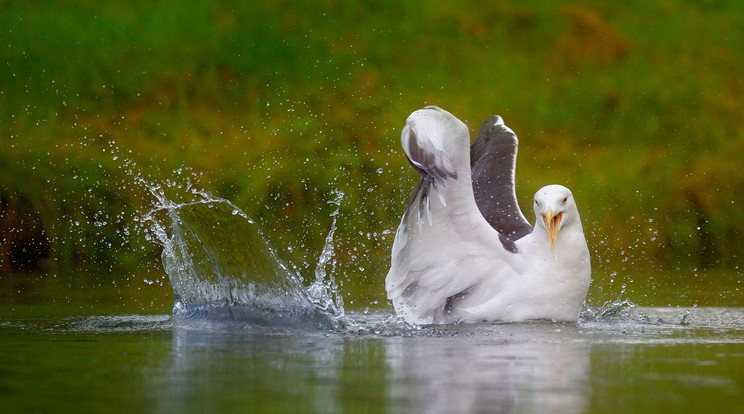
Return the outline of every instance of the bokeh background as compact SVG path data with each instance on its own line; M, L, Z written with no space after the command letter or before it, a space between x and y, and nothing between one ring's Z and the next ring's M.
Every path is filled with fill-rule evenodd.
M531 197L543 184L560 183L574 190L592 253L594 272L589 304L598 304L622 294L641 305L741 306L742 246L744 242L744 3L737 1L680 0L676 1L337 1L10 1L0 1L0 300L12 311L22 304L78 312L167 311L172 304L170 288L159 261L160 247L149 239L141 219L154 204L148 185L159 184L174 201L189 199L188 188L199 188L231 201L256 220L287 262L310 279L330 224L335 189L344 192L336 236L336 275L348 307L386 306L384 284L394 232L416 177L399 148L399 132L409 112L427 105L440 105L465 121L474 136L487 116L499 113L520 138L517 178L519 200L531 221Z

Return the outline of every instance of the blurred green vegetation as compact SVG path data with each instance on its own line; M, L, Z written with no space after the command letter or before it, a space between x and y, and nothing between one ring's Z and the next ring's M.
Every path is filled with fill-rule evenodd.
M416 177L399 148L399 131L409 112L429 104L439 105L466 121L474 135L487 117L498 112L520 137L517 183L521 203L531 219L530 196L543 185L559 182L574 190L593 255L594 284L589 297L616 296L622 283L630 290L645 271L659 272L658 283L685 284L712 268L728 273L726 289L739 284L744 239L744 171L741 158L744 146L744 5L738 1L464 1L435 3L420 1L133 1L0 1L0 274L51 272L61 276L89 273L115 281L129 280L132 274L159 272L159 248L147 240L138 219L154 202L142 182L163 183L173 198L183 197L187 183L232 201L260 223L272 242L306 277L311 273L331 222L333 189L345 192L336 240L340 287L352 306L384 301L383 285L394 231Z

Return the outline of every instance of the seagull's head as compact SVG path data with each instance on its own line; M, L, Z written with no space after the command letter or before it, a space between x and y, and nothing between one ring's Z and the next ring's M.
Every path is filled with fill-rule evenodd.
M561 229L579 222L579 217L577 208L571 191L566 187L559 185L549 185L538 190L534 197L534 208L536 219L535 227L546 231L550 241L551 251L554 251L556 239L558 234Z

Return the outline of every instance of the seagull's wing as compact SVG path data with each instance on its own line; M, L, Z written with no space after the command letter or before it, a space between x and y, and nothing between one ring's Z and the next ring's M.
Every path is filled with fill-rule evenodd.
M441 183L450 178L457 178L457 172L444 148L444 144L440 136L428 125L422 125L419 127L417 120L409 120L403 130L401 136L401 143L405 153L409 161L416 170L424 177L431 176Z
M433 109L413 113L402 133L402 145L409 160L422 177L412 196L396 233L391 258L391 268L386 278L386 289L399 315L404 315L406 320L419 323L446 322L449 306L485 277L499 278L498 274L510 267L509 256L513 254L505 242L511 242L500 236L484 219L475 204L470 176L470 159L469 136L466 126L451 114L438 112Z
M532 227L521 211L517 201L515 190L515 173L518 142L516 134L508 127L504 123L500 116L494 115L484 122L480 130L478 139L471 147L472 182L476 203L482 215L491 226L501 234L512 240L517 240L524 236L532 231Z
M425 118L421 116L409 118L401 134L401 143L407 158L416 171L420 173L422 177L412 195L406 210L406 214L414 210L418 211L418 216L414 219L418 220L419 226L423 225L425 213L431 223L430 195L436 194L442 203L447 204L440 189L446 188L448 179L458 179L457 171L444 148L443 136L441 132L452 128L447 121L459 121L455 117L439 108L430 106L421 111L425 114L432 115ZM416 210L410 207L418 199L419 206ZM443 118L436 122L431 122L431 118ZM448 114L453 119L446 119Z

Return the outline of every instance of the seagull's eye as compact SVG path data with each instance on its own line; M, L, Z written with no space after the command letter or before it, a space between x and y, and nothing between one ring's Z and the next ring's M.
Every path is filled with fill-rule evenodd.
M537 205L539 208L540 204L536 198L534 201L535 205Z
M562 204L565 205L567 202L567 196L562 200Z

